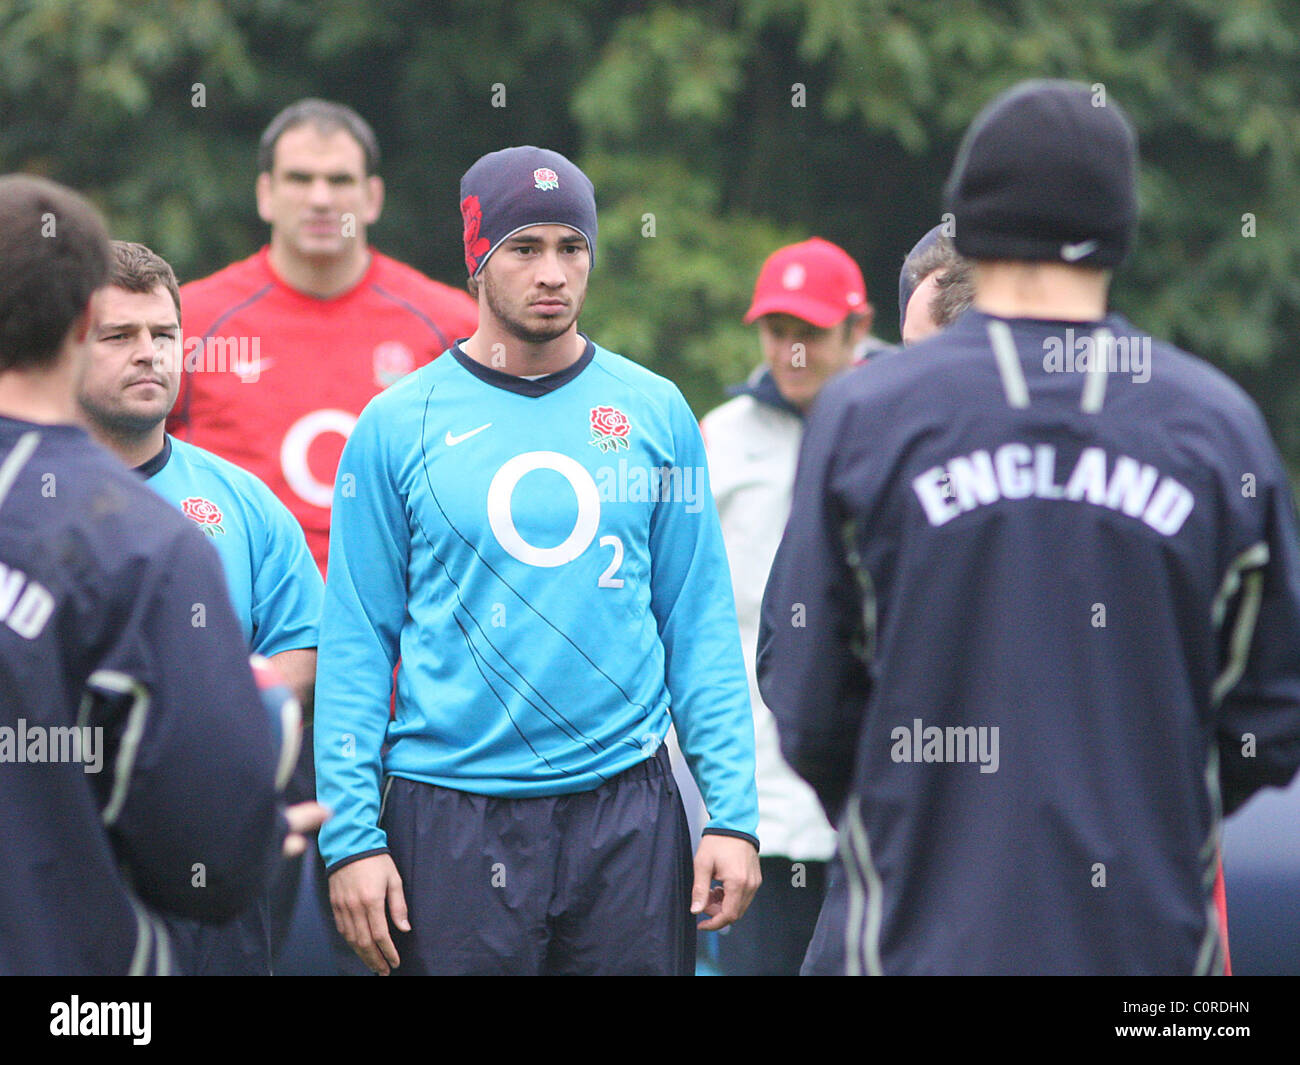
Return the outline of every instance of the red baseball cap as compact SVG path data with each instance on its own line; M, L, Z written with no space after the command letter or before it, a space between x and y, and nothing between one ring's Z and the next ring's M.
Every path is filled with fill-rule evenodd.
M802 319L820 328L829 328L840 323L850 314L864 312L868 306L865 282L858 266L844 250L820 237L779 249L770 255L763 265L755 287L753 302L744 319L747 324L769 313L784 313Z

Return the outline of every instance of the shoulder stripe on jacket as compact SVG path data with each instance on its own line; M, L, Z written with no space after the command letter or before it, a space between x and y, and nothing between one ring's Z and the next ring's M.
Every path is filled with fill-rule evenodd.
M1014 408L1025 408L1029 406L1029 396L1027 382L1018 355L1010 328L1004 321L992 320L987 324L987 331L997 362L998 371L1001 378L1008 405Z
M1109 329L1097 329L1094 334L1095 341L1093 358L1089 365L1080 404L1083 413L1099 413L1103 406L1106 389L1109 363L1114 347L1114 338Z
M33 430L24 433L17 441L13 449L0 466L0 506L2 506L18 475L34 453L40 441L40 432Z
M114 824L125 802L135 759L141 742L150 705L149 691L133 677L116 671L98 670L89 677L86 685L113 694L130 695L132 700L128 713L127 724L119 748L114 768L114 781L109 800L103 811L102 818L106 825Z

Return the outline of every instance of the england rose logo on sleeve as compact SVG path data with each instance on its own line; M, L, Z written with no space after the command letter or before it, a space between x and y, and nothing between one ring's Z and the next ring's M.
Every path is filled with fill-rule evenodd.
M600 448L602 452L615 451L619 449L629 449L628 437L630 433L630 422L626 415L616 408L609 406L599 406L591 410L591 422L592 438L589 443Z
M224 535L226 531L223 526L223 514L217 505L211 501L200 497L189 497L181 501L181 508L184 514L199 525L200 529L209 536Z

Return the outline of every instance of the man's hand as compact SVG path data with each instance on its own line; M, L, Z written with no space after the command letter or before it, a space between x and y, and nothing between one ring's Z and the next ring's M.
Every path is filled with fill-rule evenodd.
M744 914L761 883L759 856L756 848L745 839L707 833L702 838L694 860L694 883L692 892L691 913L709 915L696 926L701 930L717 930L732 924ZM713 880L721 881L721 888L711 888Z
M307 834L320 827L332 814L328 807L315 802L307 801L287 807L285 813L289 828L283 842L282 856L287 859L303 854L307 847Z
M376 974L385 975L400 964L400 958L391 938L385 914L385 904L396 928L410 932L407 909L400 876L390 855L381 854L354 861L329 876L330 901L339 932L365 964Z

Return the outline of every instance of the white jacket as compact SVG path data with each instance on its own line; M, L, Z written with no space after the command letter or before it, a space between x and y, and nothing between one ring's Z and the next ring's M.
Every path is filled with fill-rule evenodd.
M797 413L782 401L766 371L758 371L738 396L707 414L701 421L708 456L710 481L720 517L728 557L751 696L756 742L759 831L762 853L800 860L829 860L835 852L835 836L812 789L792 771L781 756L775 721L759 694L755 673L755 662L761 601L768 575L788 517L803 422Z

